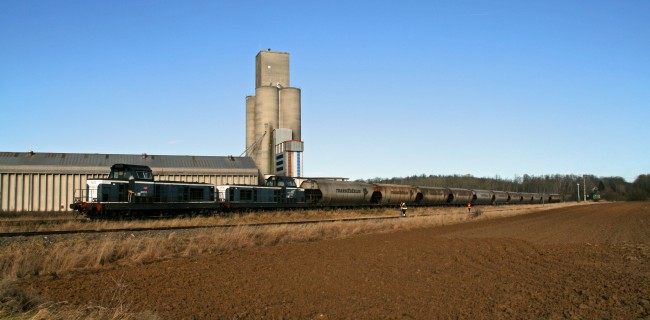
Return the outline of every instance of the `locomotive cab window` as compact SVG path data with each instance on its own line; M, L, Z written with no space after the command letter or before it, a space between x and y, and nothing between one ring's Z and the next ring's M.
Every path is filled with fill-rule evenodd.
M117 171L113 171L111 177L109 178L116 179L122 179L124 176L124 171L119 171L115 170Z
M136 173L138 178L140 179L151 180L152 178L152 174L150 172L144 171L137 171Z

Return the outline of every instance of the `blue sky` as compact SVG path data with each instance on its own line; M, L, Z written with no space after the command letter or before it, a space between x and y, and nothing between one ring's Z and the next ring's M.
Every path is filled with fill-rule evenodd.
M256 53L268 49L291 53L291 85L302 89L302 137L305 143L304 163L306 176L341 176L353 178L395 177L424 174L469 174L482 177L553 174L588 174L623 177L631 182L640 174L650 173L650 1L332 1L313 3L304 1L17 1L0 1L0 151L204 155L240 155L245 147L245 96L254 94Z

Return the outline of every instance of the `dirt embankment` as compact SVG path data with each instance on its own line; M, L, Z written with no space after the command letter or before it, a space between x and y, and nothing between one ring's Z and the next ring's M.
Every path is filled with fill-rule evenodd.
M287 244L215 254L207 254L189 259L177 259L141 266L120 268L99 273L75 275L62 278L33 280L25 285L34 288L52 301L68 301L75 304L127 305L133 310L150 310L166 319L267 318L313 319L532 319L588 319L601 318L624 319L650 318L650 202L638 203L619 203L563 208L520 216L454 225L307 243Z

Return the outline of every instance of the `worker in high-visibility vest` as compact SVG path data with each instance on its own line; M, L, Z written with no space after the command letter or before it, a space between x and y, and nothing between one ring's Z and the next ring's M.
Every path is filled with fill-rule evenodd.
M408 209L405 203L403 201L400 206L401 214L402 217L406 217L407 209Z
M471 202L468 202L467 209L468 207L468 213L471 213L471 206L472 208Z

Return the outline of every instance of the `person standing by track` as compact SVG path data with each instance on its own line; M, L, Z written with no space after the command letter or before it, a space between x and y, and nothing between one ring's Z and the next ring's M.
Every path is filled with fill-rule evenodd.
M471 213L471 209L472 207L471 202L468 202L467 209L468 207L468 213Z
M400 205L401 215L402 217L406 217L407 209L408 209L406 204L404 203L406 202L402 202Z

